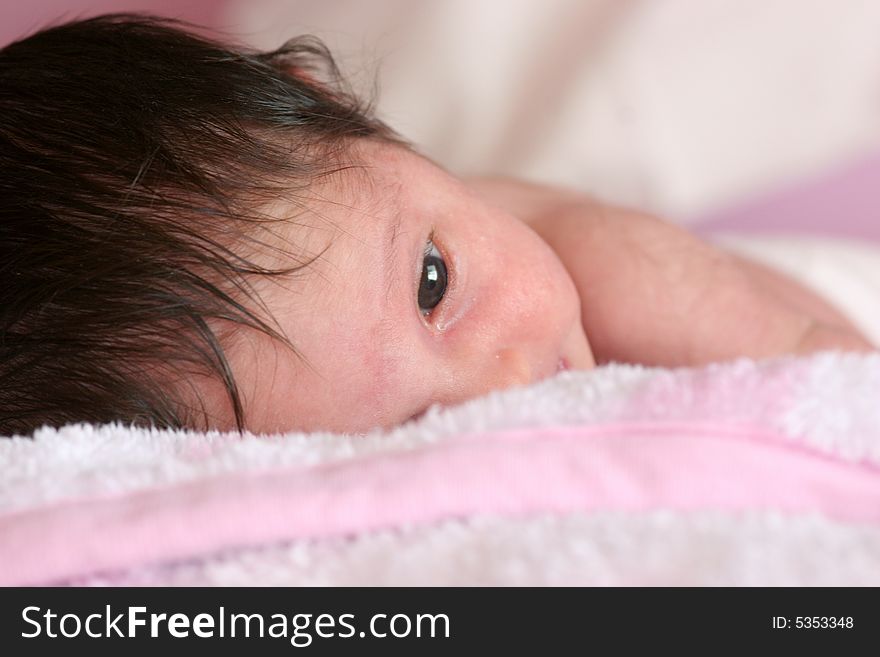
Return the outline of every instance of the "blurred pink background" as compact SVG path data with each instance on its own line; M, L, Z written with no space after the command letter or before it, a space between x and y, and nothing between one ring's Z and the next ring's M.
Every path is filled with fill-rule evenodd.
M0 9L0 44L4 45L10 42L40 29L50 23L88 17L103 13L125 11L144 11L178 18L204 25L214 25L218 17L223 12L225 3L221 0L149 0L145 1L129 0L30 0L26 2L5 2Z

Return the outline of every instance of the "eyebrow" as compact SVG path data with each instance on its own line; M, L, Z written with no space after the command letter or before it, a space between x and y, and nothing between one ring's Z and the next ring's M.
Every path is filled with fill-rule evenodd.
M395 256L396 252L396 243L399 235L403 217L403 211L396 197L394 197L393 203L393 211L390 220L385 230L383 254L383 259L384 281L386 293L386 305L391 294L397 272L397 268L398 260Z

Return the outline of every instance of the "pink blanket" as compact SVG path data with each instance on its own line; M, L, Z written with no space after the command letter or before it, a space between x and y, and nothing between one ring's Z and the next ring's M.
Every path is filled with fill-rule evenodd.
M817 516L824 523L812 539L796 541L811 560L825 558L818 546L852 537L851 550L872 549L860 566L869 571L841 574L839 583L880 583L880 357L828 353L809 358L723 364L695 370L664 370L614 365L587 373L567 373L536 386L494 394L453 409L435 409L422 420L389 433L364 436L298 435L238 438L230 435L147 431L116 426L43 429L34 438L0 441L0 582L5 585L64 583L170 583L186 568L193 583L229 583L215 580L218 558L240 578L235 566L275 552L271 575L235 583L314 583L293 577L276 550L322 545L326 559L347 560L349 575L331 583L389 583L388 572L372 581L353 555L365 542L392 531L385 556L399 558L413 531L448 536L451 523L461 532L483 532L469 544L488 562L504 563L518 547L498 548L478 519L545 527L548 518L586 518L612 514L633 532L633 522L673 513L680 532L710 513L726 518L725 530L735 537L744 518L764 517L776 523ZM680 560L700 561L706 546L695 539L668 557L674 571L618 563L602 583L733 583L755 582L741 564L718 562L723 572L681 574ZM598 549L604 538L581 527L567 534L555 527L542 547L550 563L555 550L565 554L575 539ZM576 559L565 568L539 572L515 583L596 583ZM422 553L422 567L442 572L450 557L448 544ZM642 549L664 555L671 547L660 538ZM514 583L494 573L486 583ZM803 563L804 554L777 555Z

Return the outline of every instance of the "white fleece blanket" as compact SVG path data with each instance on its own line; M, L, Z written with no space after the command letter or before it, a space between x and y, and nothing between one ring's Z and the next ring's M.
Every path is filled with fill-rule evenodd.
M496 393L452 409L434 409L419 421L390 432L358 436L322 434L255 437L73 425L0 442L0 584L177 585L572 585L880 585L880 354L860 355L829 352L804 358L733 362L680 370L611 365L589 372L567 372L535 386Z

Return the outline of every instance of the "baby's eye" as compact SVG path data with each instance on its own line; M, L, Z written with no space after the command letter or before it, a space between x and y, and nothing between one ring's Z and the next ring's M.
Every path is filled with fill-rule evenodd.
M447 287L447 268L441 254L434 244L432 240L428 240L424 252L422 272L418 293L418 304L423 315L427 315L441 302Z

